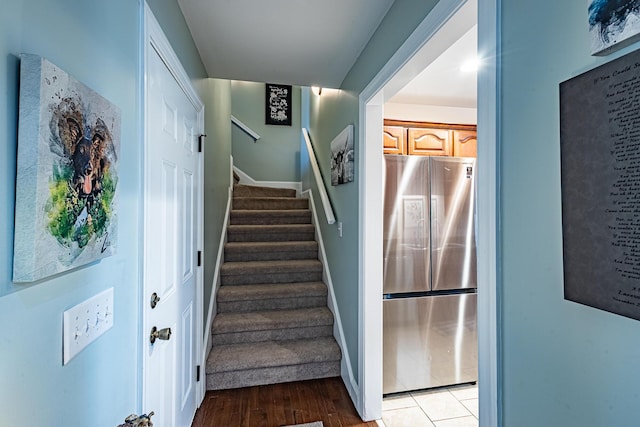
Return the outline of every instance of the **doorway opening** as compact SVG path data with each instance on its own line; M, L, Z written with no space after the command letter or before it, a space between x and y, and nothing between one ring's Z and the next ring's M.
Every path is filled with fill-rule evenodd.
M498 390L498 357L496 281L497 260L496 231L497 214L496 181L496 128L497 93L496 80L497 0L456 0L449 2L439 2L414 32L360 95L360 161L361 169L360 192L360 299L359 388L358 405L363 419L380 419L382 412L382 323L383 267L380 261L383 256L383 202L382 197L384 161L382 136L385 103L411 81L457 39L455 32L463 34L478 23L478 56L482 58L482 67L478 72L477 124L478 128L478 221L477 225L478 279L478 329L480 424L484 426L495 426L499 425Z

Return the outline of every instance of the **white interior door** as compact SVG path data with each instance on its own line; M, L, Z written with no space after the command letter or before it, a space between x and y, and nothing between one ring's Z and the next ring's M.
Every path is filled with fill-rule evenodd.
M201 155L198 151L198 139L202 124L201 115L202 109L184 89L184 82L180 82L165 54L153 41L147 42L146 57L146 79L145 192L144 220L145 236L144 263L144 293L142 302L144 307L143 360L143 412L154 411L153 423L160 426L190 426L197 407L196 369L200 352L201 302L201 269L198 265L198 249L201 245L202 173ZM161 334L151 343L151 330L155 327ZM153 293L157 296L155 305L151 303Z

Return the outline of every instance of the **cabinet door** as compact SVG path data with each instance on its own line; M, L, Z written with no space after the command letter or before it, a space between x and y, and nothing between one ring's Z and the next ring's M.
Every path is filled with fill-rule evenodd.
M384 154L406 154L406 147L405 128L398 126L383 126L383 148Z
M460 157L477 157L477 131L457 131L453 131L453 156Z
M415 155L440 156L446 156L451 155L450 130L445 129L420 128L408 128L408 155Z

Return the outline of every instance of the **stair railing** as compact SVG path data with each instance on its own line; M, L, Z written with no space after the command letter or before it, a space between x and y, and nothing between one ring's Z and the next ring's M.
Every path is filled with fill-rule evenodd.
M330 202L324 182L322 178L318 164L310 139L307 129L303 127L302 131L308 155L310 165L313 172L313 176L315 181L328 224L335 224L336 218Z
M236 126L243 131L248 135L254 140L254 144L257 140L261 138L259 134L258 134L241 121L235 117L236 116L231 115L231 122Z

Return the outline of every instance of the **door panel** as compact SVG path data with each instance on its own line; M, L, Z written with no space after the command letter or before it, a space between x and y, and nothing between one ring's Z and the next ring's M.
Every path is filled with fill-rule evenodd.
M469 131L453 130L453 156L460 157L477 157L477 131Z
M175 287L176 282L175 265L171 260L175 259L176 215L175 209L177 194L176 184L177 178L177 165L162 159L161 170L162 175L161 182L161 191L157 206L154 210L160 214L162 221L159 229L164 231L160 235L161 244L152 251L159 251L162 269L162 273L158 278L159 283L163 283L162 292L162 297L166 298Z
M163 98L163 108L162 113L163 125L163 129L169 136L175 140L177 139L177 122L176 109L172 106L168 104L167 100Z
M433 291L477 287L476 272L475 201L475 158L431 158L431 198L432 274L432 287Z
M429 291L430 260L429 249L430 241L429 222L430 210L428 181L429 171L429 157L406 156L384 155L386 167L384 197L384 226L383 249L384 275L383 290L385 294L391 293Z
M462 294L458 295L434 296L383 300L383 394L391 393L477 381L478 352L477 347L477 294Z
M190 303L182 314L181 325L182 345L181 360L181 376L180 380L181 388L181 409L184 410L185 405L187 405L194 387L194 376L191 374L194 372L193 357L193 348L194 350L193 339L196 333L193 329L193 305Z
M183 258L182 273L183 282L187 280L193 273L195 262L194 258L195 254L193 250L194 244L195 229L194 194L195 189L193 172L185 170L183 172L183 215L184 221L182 222L183 228L182 260Z
M446 129L424 128L408 128L408 155L414 155L437 156L448 156L451 154L450 135L450 131Z
M383 126L383 150L385 154L406 154L406 131L404 127L398 126Z

